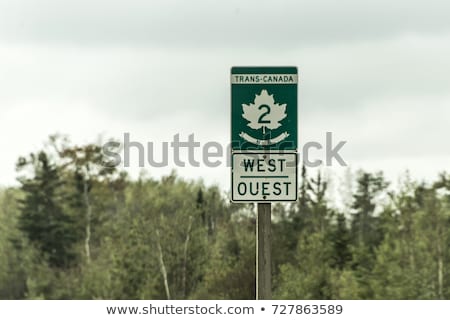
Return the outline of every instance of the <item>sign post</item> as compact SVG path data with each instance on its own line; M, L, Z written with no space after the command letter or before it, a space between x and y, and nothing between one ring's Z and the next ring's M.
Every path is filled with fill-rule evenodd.
M257 263L256 276L257 280L256 287L256 295L258 300L271 300L272 297L271 292L271 203L258 203L257 210L257 239L256 243L257 247L256 251L257 253Z
M271 299L271 202L282 201L297 201L297 93L298 73L296 67L233 67L231 71L231 135L232 157L232 202L257 202L257 222L256 239L257 247L256 254L257 258L256 275L256 299Z

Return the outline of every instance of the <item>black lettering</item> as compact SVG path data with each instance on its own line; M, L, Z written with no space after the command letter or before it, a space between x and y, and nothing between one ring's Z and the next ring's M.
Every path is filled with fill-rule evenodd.
M257 169L258 172L265 172L264 167L264 159L258 159L257 162L258 162Z
M267 193L269 184L269 182L262 182L262 195L267 196L271 194Z
M253 184L254 183L250 182L250 189L249 187L250 191L249 189L251 195L256 195L258 194L259 184L260 183L256 183L256 191L253 191L253 187L252 189Z
M275 159L269 159L268 162L268 167L269 165L268 171L271 172L275 172L276 170Z
M286 187L286 191L285 195L288 195L289 185L292 183L290 182L284 182L284 184Z
M248 170L249 167L251 172L252 170L253 172L254 160L254 159L245 159L243 160L245 172L249 171Z
M275 182L273 186L274 189L273 194L279 196L277 195L281 195L281 183L279 182Z
M287 159L278 159L278 160L280 164L280 172L283 172L284 170L283 165L286 160Z
M238 187L237 187L239 195L245 195L247 192L247 187L245 183L244 182L240 182L238 185ZM244 187L243 191L244 190L242 193L241 189L241 185L242 186Z

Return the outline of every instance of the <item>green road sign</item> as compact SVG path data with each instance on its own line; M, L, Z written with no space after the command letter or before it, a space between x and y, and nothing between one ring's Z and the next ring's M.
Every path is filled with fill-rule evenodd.
M232 67L231 72L231 129L232 151L263 150L297 150L297 91L298 75L296 67Z

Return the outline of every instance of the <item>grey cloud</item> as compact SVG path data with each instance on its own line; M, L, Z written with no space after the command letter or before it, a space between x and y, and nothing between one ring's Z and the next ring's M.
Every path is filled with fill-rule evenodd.
M378 99L362 104L355 110L332 110L303 115L300 122L300 135L303 141L317 140L324 141L324 132L333 131L335 141L344 140L348 142L342 152L344 158L350 162L365 160L378 160L388 158L403 157L407 158L440 157L450 157L450 143L447 138L449 130L448 126L450 95L439 98L425 98L403 97L395 99Z
M0 93L0 102L4 107L19 99L38 100L84 101L96 109L101 110L113 117L134 119L138 121L159 120L171 112L209 119L229 119L229 70L232 65L258 64L267 65L287 64L298 65L300 74L299 97L301 116L323 110L356 110L367 101L407 96L420 98L447 95L450 84L450 62L446 57L450 56L450 45L449 36L427 38L411 37L343 46L333 46L299 49L281 53L275 56L269 52L259 52L257 48L239 54L232 50L192 49L174 50L170 49L103 47L99 48L50 46L0 47L0 85L3 89Z
M319 48L311 50L299 55L299 64L302 80L300 90L300 96L304 104L312 106L316 109L334 109L338 108L355 109L363 103L375 99L394 98L400 96L418 97L447 95L450 84L450 61L445 57L450 56L450 36L424 38L411 36L387 41L350 45L343 47L328 47L326 51Z
M215 2L206 0L196 1L155 1L133 0L127 1L85 0L71 1L49 0L38 1L14 0L4 0L0 5L0 40L8 42L41 42L95 45L119 44L123 45L180 46L203 47L208 46L227 47L236 45L236 49L248 47L258 47L265 50L285 50L286 48L307 47L312 45L356 41L394 36L405 33L424 33L445 32L450 29L450 4L445 0L415 1L401 1L375 0L365 1L351 0L337 1L333 0L299 1L240 1L236 0Z

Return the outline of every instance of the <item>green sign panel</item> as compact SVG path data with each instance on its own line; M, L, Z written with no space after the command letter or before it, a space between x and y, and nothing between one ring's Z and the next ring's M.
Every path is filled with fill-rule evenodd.
M297 93L298 73L296 67L233 67L231 71L231 129L232 151L263 150L297 150Z

